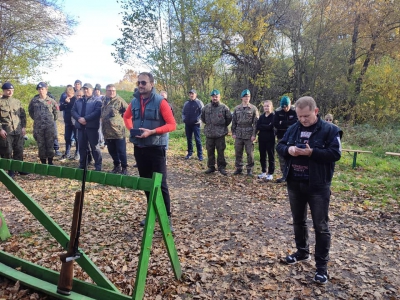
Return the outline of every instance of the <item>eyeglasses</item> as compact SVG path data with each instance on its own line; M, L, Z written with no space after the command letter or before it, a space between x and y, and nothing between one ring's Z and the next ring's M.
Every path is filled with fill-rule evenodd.
M137 81L137 86L141 86L139 85L146 86L147 84L147 82L145 81Z
M332 121L332 119L325 119L325 121Z

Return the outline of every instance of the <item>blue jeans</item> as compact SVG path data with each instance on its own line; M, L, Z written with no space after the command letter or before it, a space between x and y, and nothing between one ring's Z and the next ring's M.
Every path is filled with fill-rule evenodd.
M192 155L193 153L193 146L192 137L194 133L194 135L197 151L197 155L199 158L202 157L202 145L200 135L200 124L196 124L190 125L186 124L185 127L185 131L187 139L188 150L188 155Z
M116 167L121 165L122 168L126 168L127 166L126 142L126 141L125 137L121 139L106 139L107 148L110 155L112 157L114 166Z
M320 187L310 187L308 181L298 181L287 179L287 187L292 215L296 247L300 253L309 254L309 236L307 222L307 204L309 205L313 222L315 233L315 238L316 242L315 247L315 254L316 268L326 271L329 258L329 253L331 242L331 236L328 224L329 219L328 215L330 198L330 184Z

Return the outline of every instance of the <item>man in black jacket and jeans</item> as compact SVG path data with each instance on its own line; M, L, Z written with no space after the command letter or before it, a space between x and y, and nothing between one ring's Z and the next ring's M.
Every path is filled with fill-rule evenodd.
M283 177L287 182L287 187L293 220L294 233L297 252L287 256L285 261L289 264L310 260L310 255L307 220L307 206L310 207L315 233L315 254L316 270L314 281L320 284L326 284L328 281L327 264L329 260L329 253L331 242L331 236L328 224L329 219L328 215L330 198L330 190L335 164L341 157L340 128L322 120L318 115L318 109L313 97L302 97L296 101L296 111L299 121L289 128L276 147L277 151L286 161Z
M75 126L78 130L79 150L80 157L79 164L79 168L84 168L85 155L87 155L88 145L89 144L95 163L95 171L101 171L102 165L102 157L100 147L98 142L99 138L99 134L98 132L100 124L100 120L102 101L97 97L93 97L93 86L89 83L85 83L83 87L84 97L77 99L72 109L72 116L76 121Z

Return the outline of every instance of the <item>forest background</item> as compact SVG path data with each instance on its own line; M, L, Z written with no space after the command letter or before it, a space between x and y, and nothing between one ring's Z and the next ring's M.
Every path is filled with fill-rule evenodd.
M320 0L316 1L290 0L275 1L187 0L117 0L121 7L121 36L114 41L115 52L110 53L126 72L126 76L118 82L120 90L133 91L139 66L144 66L156 76L158 89L169 91L169 98L178 110L187 98L187 92L193 88L197 90L200 99L207 103L211 89L221 90L222 101L232 108L240 102L240 91L246 88L250 89L253 103L260 107L262 100L271 99L277 105L281 96L287 95L295 100L304 95L310 95L316 99L322 114L333 113L338 120L351 124L369 123L379 127L392 126L399 122L400 58L399 54L400 32L400 2L383 0L373 1L336 1ZM34 92L27 82L38 82L42 64L50 64L54 58L66 51L64 42L73 32L77 20L63 12L62 2L54 0L17 1L3 0L0 4L0 81L12 80L16 85L20 83L26 86L16 89L16 97L28 102Z

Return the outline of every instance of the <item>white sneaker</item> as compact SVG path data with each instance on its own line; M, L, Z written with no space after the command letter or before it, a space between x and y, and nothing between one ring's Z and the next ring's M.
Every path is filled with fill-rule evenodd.
M268 180L273 180L273 175L271 174L267 174L269 175L266 175L265 179Z
M266 173L262 173L258 175L258 178L261 179L265 178L267 175Z

